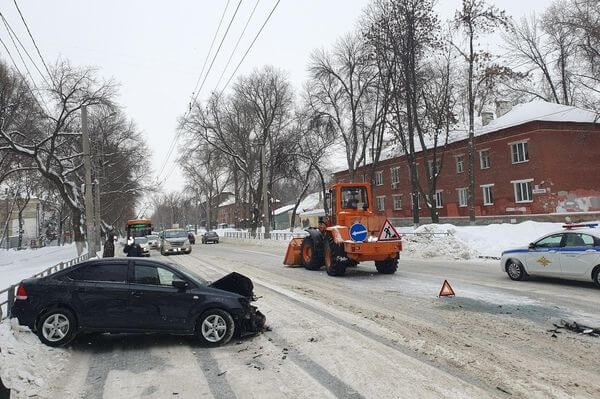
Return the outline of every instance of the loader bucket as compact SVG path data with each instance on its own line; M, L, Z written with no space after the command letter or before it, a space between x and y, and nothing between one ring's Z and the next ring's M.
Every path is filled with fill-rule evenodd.
M301 256L301 247L303 238L293 238L289 244L286 253L283 264L289 266L294 266L298 267L302 265Z

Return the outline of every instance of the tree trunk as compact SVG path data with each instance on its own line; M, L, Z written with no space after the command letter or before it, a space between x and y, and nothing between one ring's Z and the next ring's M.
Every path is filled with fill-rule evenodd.
M263 146L261 148L261 161L262 183L262 208L263 216L264 238L266 239L270 238L270 219L268 191L266 164L265 157L266 146L263 142Z
M473 83L473 69L474 57L473 38L474 34L471 26L469 37L470 52L468 78L469 127L468 150L468 170L469 184L468 207L470 224L475 224L475 188L474 165L474 106Z
M75 242L78 256L81 256L83 253L83 251L86 247L82 230L82 213L81 209L77 208L72 208L71 211L72 217L73 235L73 239Z

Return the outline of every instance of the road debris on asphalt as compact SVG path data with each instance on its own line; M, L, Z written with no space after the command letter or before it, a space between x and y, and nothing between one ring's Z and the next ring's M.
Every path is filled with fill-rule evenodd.
M579 334L592 336L595 337L600 337L600 328L591 327L578 323L574 321L570 322L563 320L561 320L559 324L553 323L555 328L547 330L547 332L553 332L552 337L558 337L555 335L561 333L560 329L565 329Z

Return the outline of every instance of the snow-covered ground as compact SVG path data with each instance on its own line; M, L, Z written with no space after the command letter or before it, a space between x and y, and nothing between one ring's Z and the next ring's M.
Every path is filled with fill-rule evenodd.
M63 261L67 261L77 257L77 252L74 243L62 246L53 246L36 249L27 249L19 251L15 250L0 250L0 289L5 288L12 284L15 284L26 278L30 277L39 272Z
M457 226L450 224L429 224L416 227L397 227L398 232L403 236L403 256L423 258L432 258L439 257L468 260L483 257L499 258L502 252L511 248L526 246L531 242L546 234L561 230L564 223L557 223L527 221L517 224L510 224L506 223L481 226ZM269 240L243 239L261 246L282 246L281 241ZM230 231L234 232L241 230L230 229L218 230L219 235L223 237L225 232ZM273 230L272 233L289 233L289 230ZM303 234L303 228L296 228L294 234Z
M41 344L38 338L28 328L18 326L16 319L0 322L0 376L5 386L12 390L12 397L18 398L41 397L46 397L47 382L44 377L55 375L63 369L69 357L68 351L49 347Z

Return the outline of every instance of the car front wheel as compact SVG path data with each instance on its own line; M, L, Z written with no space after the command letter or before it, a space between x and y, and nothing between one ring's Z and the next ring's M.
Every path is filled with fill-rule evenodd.
M510 278L515 281L519 281L523 280L526 276L527 275L522 264L519 262L515 260L509 260L508 264L507 262L506 270L509 277Z
M40 340L46 345L55 347L64 345L71 341L74 338L76 329L76 319L72 312L66 309L60 308L56 308L43 313L38 322L37 327L37 333Z
M594 280L594 284L595 282L596 286L600 288L600 265L596 267L594 272L593 274Z
M235 327L234 321L231 315L226 311L219 309L212 309L203 313L198 322L196 332L200 340L207 346L216 346L223 345L230 341L234 333Z

